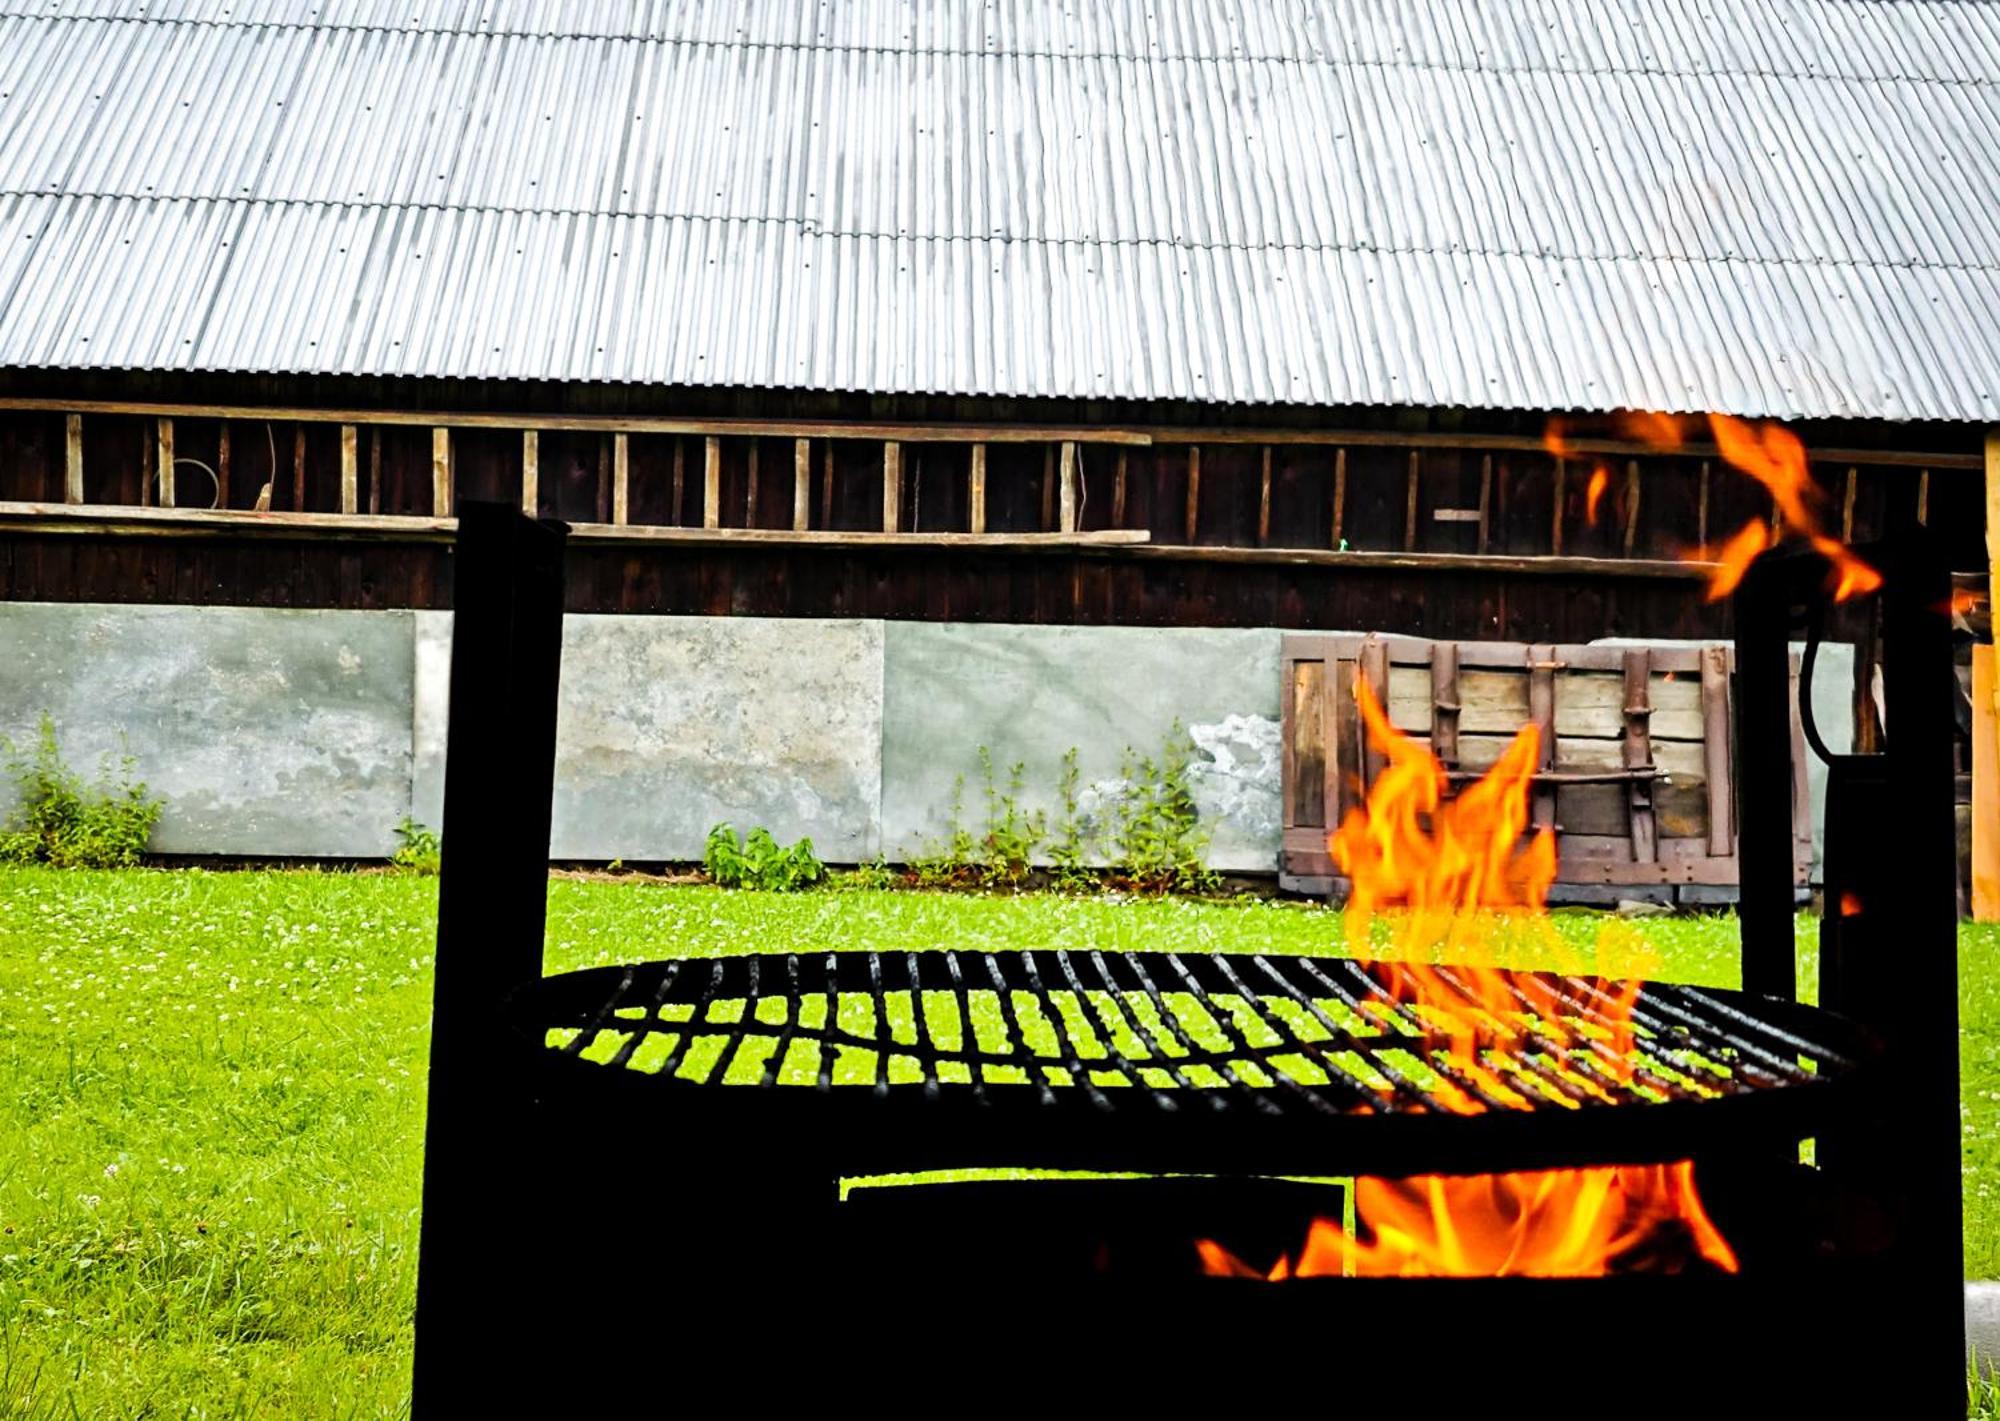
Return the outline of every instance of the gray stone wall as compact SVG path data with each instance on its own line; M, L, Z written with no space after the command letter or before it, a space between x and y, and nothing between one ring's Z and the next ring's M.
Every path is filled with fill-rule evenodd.
M1086 816L1119 792L1123 753L1155 754L1178 720L1197 748L1191 776L1214 867L1233 872L1274 872L1280 837L1278 630L1159 629L577 615L566 620L552 854L559 859L695 860L712 823L767 827L785 841L807 834L830 863L909 857L945 835L955 777L965 775L964 820L975 826L981 811L977 748L987 746L1002 778L1012 762L1026 764L1022 808L1056 813L1063 752L1077 748ZM168 803L154 846L170 853L355 858L386 855L403 816L440 826L451 619L449 614L0 603L0 733L24 741L44 710L54 716L68 760L84 769L124 745ZM1826 649L1814 698L1836 749L1847 735L1848 649Z

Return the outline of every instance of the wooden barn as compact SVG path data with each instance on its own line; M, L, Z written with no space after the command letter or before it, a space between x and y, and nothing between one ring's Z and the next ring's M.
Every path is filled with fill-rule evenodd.
M2000 387L2000 153L1990 141L2000 25L1983 4L1736 6L1125 0L1095 7L930 3L546 5L523 0L165 0L144 6L65 2L0 15L0 595L15 602L446 609L453 513L467 499L501 499L571 523L570 604L579 613L1287 630L1286 670L1343 663L1296 640L1317 633L1404 638L1419 727L1456 736L1461 712L1424 639L1473 674L1482 646L1726 640L1726 605L1705 600L1705 550L1773 510L1767 490L1720 458L1701 414L1784 420L1805 440L1827 531L1860 542L1907 518L1944 531L1958 567L1981 574ZM1339 792L1297 724L1304 680L1287 684L1287 832L1298 877ZM1597 837L1643 857L1640 795L1621 781ZM1858 613L1838 633L1857 645L1856 733L1871 734L1869 627ZM1647 410L1693 416L1673 448L1633 427ZM1709 755L1697 693L1680 714L1685 756ZM1682 835L1728 850L1706 804Z

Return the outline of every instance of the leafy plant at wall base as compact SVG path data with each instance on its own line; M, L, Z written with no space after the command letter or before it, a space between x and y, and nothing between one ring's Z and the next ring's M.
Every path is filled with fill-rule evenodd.
M964 776L955 777L945 839L942 843L927 847L925 851L912 856L909 862L909 880L913 886L928 888L966 887L977 885L981 880L975 840L963 823Z
M979 842L979 866L983 882L1014 888L1021 886L1031 873L1036 850L1046 837L1046 818L1041 812L1022 812L1019 802L1024 786L1025 762L1011 764L1004 792L995 785L993 761L989 750L982 745L978 751L987 814Z
M20 802L0 833L0 862L44 863L57 867L128 867L140 862L165 803L149 795L145 784L132 778L136 762L129 754L120 757L115 775L108 754L100 764L97 779L88 783L62 760L52 718L42 716L33 748L24 751L8 738L0 737L7 776L14 781Z
M826 869L816 855L810 837L802 838L789 847L779 845L767 828L753 828L746 839L739 841L734 827L720 823L710 830L705 843L703 864L710 877L721 887L761 889L767 891L796 891L825 879Z
M1080 809L1080 787L1079 750L1073 745L1063 755L1058 789L1061 806L1049 852L1050 871L1054 886L1063 891L1083 891L1095 887L1097 876L1088 865L1090 842Z
M1127 788L1114 807L1115 875L1140 891L1214 892L1221 879L1204 862L1210 834L1200 824L1189 772L1197 747L1177 720L1158 757L1125 754L1122 774Z
M392 865L403 870L425 875L433 875L439 872L441 861L441 840L439 834L408 816L395 827L400 843L389 859Z

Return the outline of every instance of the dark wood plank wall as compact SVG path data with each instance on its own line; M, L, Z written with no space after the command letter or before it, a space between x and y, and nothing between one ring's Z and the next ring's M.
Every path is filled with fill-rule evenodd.
M1692 581L1604 569L1413 568L1216 561L1224 548L1670 560L1770 512L1765 491L1715 459L1669 454L1611 457L1596 521L1584 516L1592 460L1503 445L1541 432L1541 416L1433 411L1250 411L989 401L860 401L844 397L687 392L667 410L656 393L504 387L138 377L53 380L4 371L0 392L20 397L379 407L536 412L1099 424L1153 429L1150 446L1076 445L1077 528L1146 530L1155 547L1031 552L929 547L858 550L796 547L575 544L571 601L575 610L1360 629L1438 637L1579 641L1610 633L1665 637L1721 635L1725 622ZM0 589L8 598L375 607L441 607L449 596L448 549L427 539L357 542L223 531L191 536L45 530L17 525L0 534ZM1853 462L1815 464L1829 530L1861 541L1920 511L1950 539L1956 566L1984 567L1983 494L1974 426L1801 425L1809 447L1854 449ZM327 422L176 417L173 432L179 506L333 512L340 508L341 429ZM706 440L698 435L629 434L629 522L643 526L703 526ZM719 439L719 526L788 529L793 522L794 440L769 434ZM883 528L884 446L880 439L811 440L809 526L838 532ZM357 434L358 512L432 513L432 431L418 425L361 425ZM538 511L582 523L610 521L612 434L546 429L538 434ZM985 445L988 532L1036 532L1056 526L1059 445L993 442ZM152 419L91 413L82 446L85 502L142 506L158 501ZM898 528L921 534L969 528L969 443L905 443ZM0 411L0 501L61 502L64 489L64 416L48 411ZM456 496L520 500L523 438L516 429L456 428L451 441ZM1355 429L1354 445L1288 442L1299 427ZM1175 443L1171 431L1196 421L1237 438ZM1930 470L1902 461L1917 450L1956 464ZM1235 442L1250 427L1268 428L1274 442Z

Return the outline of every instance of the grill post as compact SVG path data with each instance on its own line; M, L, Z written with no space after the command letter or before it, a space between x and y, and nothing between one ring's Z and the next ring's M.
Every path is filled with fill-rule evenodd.
M1735 740L1737 840L1742 984L1745 991L1790 1000L1795 998L1793 843L1793 766L1791 758L1789 648L1790 608L1799 559L1786 553L1766 552L1752 564L1735 595L1732 608L1736 643Z
M528 520L502 503L462 504L454 553L454 613L431 1052L418 1276L413 1414L419 1416L505 1414L507 1389L509 1237L519 1232L493 1176L505 1157L496 1147L522 1115L526 1097L507 1040L502 1008L509 991L541 976L564 588L565 524Z

